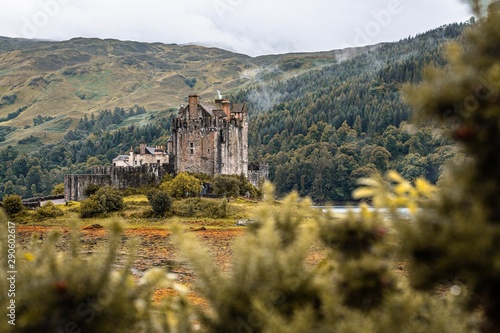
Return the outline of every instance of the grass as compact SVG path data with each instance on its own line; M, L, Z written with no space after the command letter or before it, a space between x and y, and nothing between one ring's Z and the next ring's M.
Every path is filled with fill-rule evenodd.
M55 205L64 211L64 216L42 220L37 220L34 211L28 210L24 211L14 218L16 222L32 226L71 227L72 223L76 223L77 227L83 227L97 224L107 227L114 221L122 222L125 228L167 228L173 224L178 224L188 228L226 229L231 228L237 228L236 221L243 218L249 218L252 214L253 208L257 206L257 202L243 199L237 199L229 203L227 207L228 211L228 216L224 218L198 217L189 217L169 216L164 218L156 217L144 217L151 209L148 201L145 195L131 195L124 198L126 208L122 211L109 214L101 217L82 219L79 216L79 210L80 202L71 201L66 204Z

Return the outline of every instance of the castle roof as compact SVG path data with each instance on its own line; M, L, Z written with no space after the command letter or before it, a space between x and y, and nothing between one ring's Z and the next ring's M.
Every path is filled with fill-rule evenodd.
M122 160L122 161L124 160L128 160L129 156L127 155L118 155L117 157L113 159L113 161Z
M210 116L214 116L214 111L217 110L217 107L213 105L209 104L199 103L199 106L201 106L201 108L207 112Z
M242 113L246 111L246 105L244 104L234 104L233 106L233 110L230 112L235 113Z
M222 118L227 117L226 113L222 110L216 109L218 110L215 110L213 111L214 115L220 118Z

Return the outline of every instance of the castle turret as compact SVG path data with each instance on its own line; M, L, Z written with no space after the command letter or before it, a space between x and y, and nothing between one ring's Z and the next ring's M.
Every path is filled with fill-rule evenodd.
M146 143L142 142L141 144L140 142L140 153L141 155L145 155L146 153Z

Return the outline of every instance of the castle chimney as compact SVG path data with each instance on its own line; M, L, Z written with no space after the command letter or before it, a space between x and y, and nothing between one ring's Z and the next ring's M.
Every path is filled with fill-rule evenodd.
M141 155L145 155L146 153L146 143L142 142L141 144L140 142L140 153Z
M229 119L230 117L230 102L226 100L224 100L220 103L222 104L222 109L226 114Z
M198 117L198 99L199 99L197 95L190 95L189 98L189 107L190 119L197 119Z

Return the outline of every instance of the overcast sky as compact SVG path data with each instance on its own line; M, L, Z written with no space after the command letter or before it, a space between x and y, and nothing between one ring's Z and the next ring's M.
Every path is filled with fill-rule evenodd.
M376 43L384 41L395 41L448 23L466 21L471 15L469 8L462 0L144 0L138 1L116 0L1 0L0 36L64 40L76 37L93 37L152 42L175 43L191 43L214 46L254 56L264 54L307 51L322 51Z

